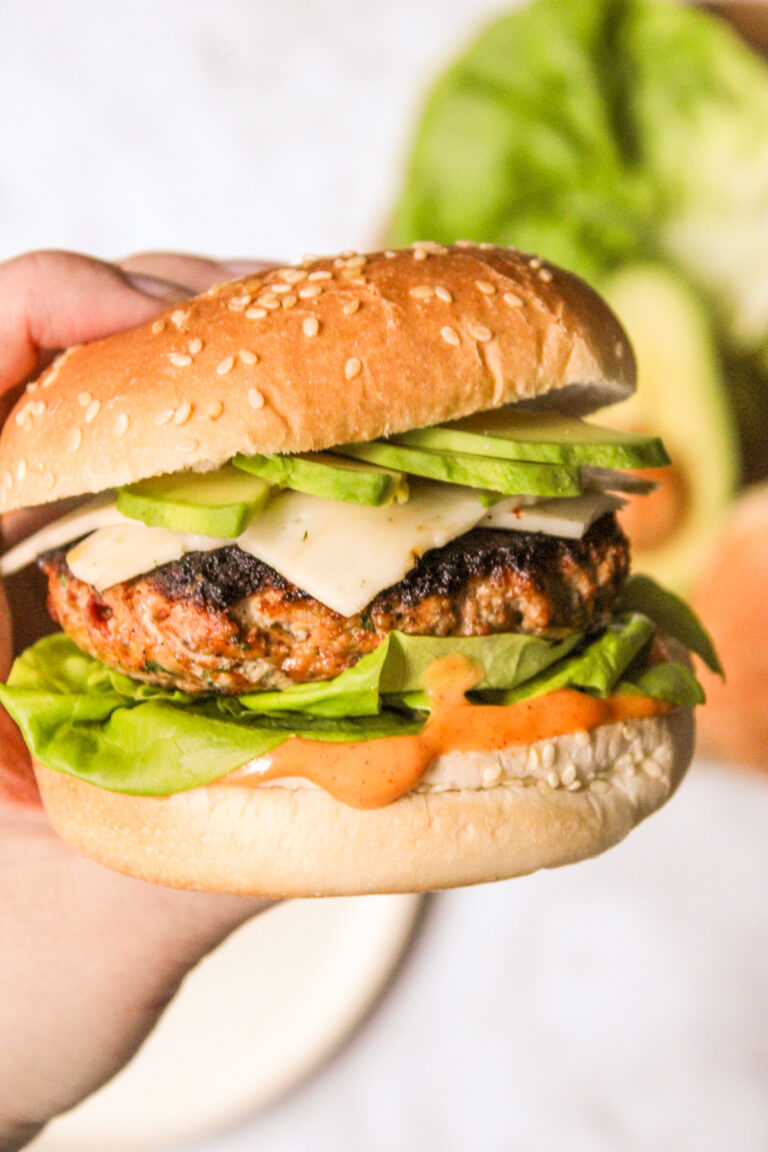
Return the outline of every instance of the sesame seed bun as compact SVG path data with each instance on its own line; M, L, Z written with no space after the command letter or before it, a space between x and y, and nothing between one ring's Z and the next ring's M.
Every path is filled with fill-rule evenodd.
M424 891L509 878L586 859L615 845L674 793L690 762L693 746L693 710L681 709L667 716L637 723L643 731L644 759L637 764L620 757L600 774L601 784L577 789L519 782L484 788L410 793L381 809L357 810L337 801L323 791L311 788L210 786L165 798L126 796L108 792L83 781L36 765L38 782L49 817L62 836L82 853L120 871L167 886L274 897L298 897ZM460 770L476 753L450 753ZM558 755L569 736L548 742ZM570 751L559 758L562 777ZM580 758L573 753L574 771Z
M106 489L167 472L218 466L238 453L310 452L421 427L502 405L557 393L586 410L624 398L635 388L634 359L627 339L611 311L587 285L571 274L513 250L483 245L442 246L424 243L407 250L324 258L228 283L172 309L150 324L66 351L22 396L0 434L0 513Z

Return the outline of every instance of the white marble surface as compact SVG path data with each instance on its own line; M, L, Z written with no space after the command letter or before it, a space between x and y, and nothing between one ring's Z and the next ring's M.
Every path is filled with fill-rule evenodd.
M389 994L367 1026L327 1068L275 1107L235 1131L185 1147L184 1152L304 1152L390 1151L493 1152L668 1152L675 1148L691 1152L766 1152L768 1136L768 779L699 764L669 806L604 857L563 870L434 897L415 949Z
M501 7L497 0L189 0L26 0L0 5L0 259L27 248L46 246L81 248L105 257L153 247L294 258L309 250L331 251L374 243L386 217L420 93L446 53L455 52L471 29Z

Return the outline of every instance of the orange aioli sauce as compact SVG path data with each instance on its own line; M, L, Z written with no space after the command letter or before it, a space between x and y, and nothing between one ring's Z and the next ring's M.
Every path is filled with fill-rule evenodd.
M451 751L494 751L511 745L526 744L627 719L649 718L669 711L669 704L644 696L623 696L598 699L573 689L563 689L511 705L486 705L469 703L464 696L481 677L481 672L465 657L456 655L437 660L427 672L424 687L434 707L422 731L414 735L386 737L356 743L330 743L291 737L259 761L252 761L217 783L255 787L263 782L286 777L304 777L350 807L366 809L387 806L415 787L436 757Z

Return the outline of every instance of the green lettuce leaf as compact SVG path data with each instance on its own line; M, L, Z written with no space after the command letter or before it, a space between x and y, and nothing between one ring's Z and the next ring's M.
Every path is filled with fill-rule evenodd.
M768 326L764 290L768 245L768 68L722 20L689 6L657 0L536 0L501 18L483 31L441 76L428 97L411 152L403 193L391 226L392 242L409 243L424 236L450 243L460 235L534 250L598 284L618 266L652 257L676 265L704 295L732 346L768 357Z
M677 707L688 707L705 703L705 695L692 670L683 664L672 662L667 662L642 668L631 677L620 681L613 690L616 695L630 694L647 696L670 703Z
M327 742L354 742L420 732L429 703L420 688L425 670L443 655L459 653L474 661L484 671L472 698L509 703L567 686L606 696L615 690L643 692L676 704L698 702L700 689L686 668L666 672L643 665L656 625L645 615L631 612L596 638L578 634L558 643L517 635L449 639L391 634L385 644L331 682L239 697L197 697L132 681L80 651L68 637L60 634L43 639L16 660L7 685L0 685L0 702L16 720L33 755L43 764L110 790L141 795L167 795L206 784L267 753L292 736Z
M701 658L710 670L723 676L724 672L711 637L693 611L685 601L660 585L650 577L639 574L629 578L622 593L622 604L626 611L641 613L653 621L661 632L677 640Z

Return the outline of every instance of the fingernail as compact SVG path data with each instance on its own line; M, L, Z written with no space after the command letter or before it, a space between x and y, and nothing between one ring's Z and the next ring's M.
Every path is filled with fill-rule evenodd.
M221 267L234 276L242 276L258 273L267 269L280 266L276 261L268 260L230 259L218 260Z
M125 272L123 274L128 283L136 290L153 298L170 303L182 299L187 299L196 295L195 290L183 285L157 277L146 274Z

